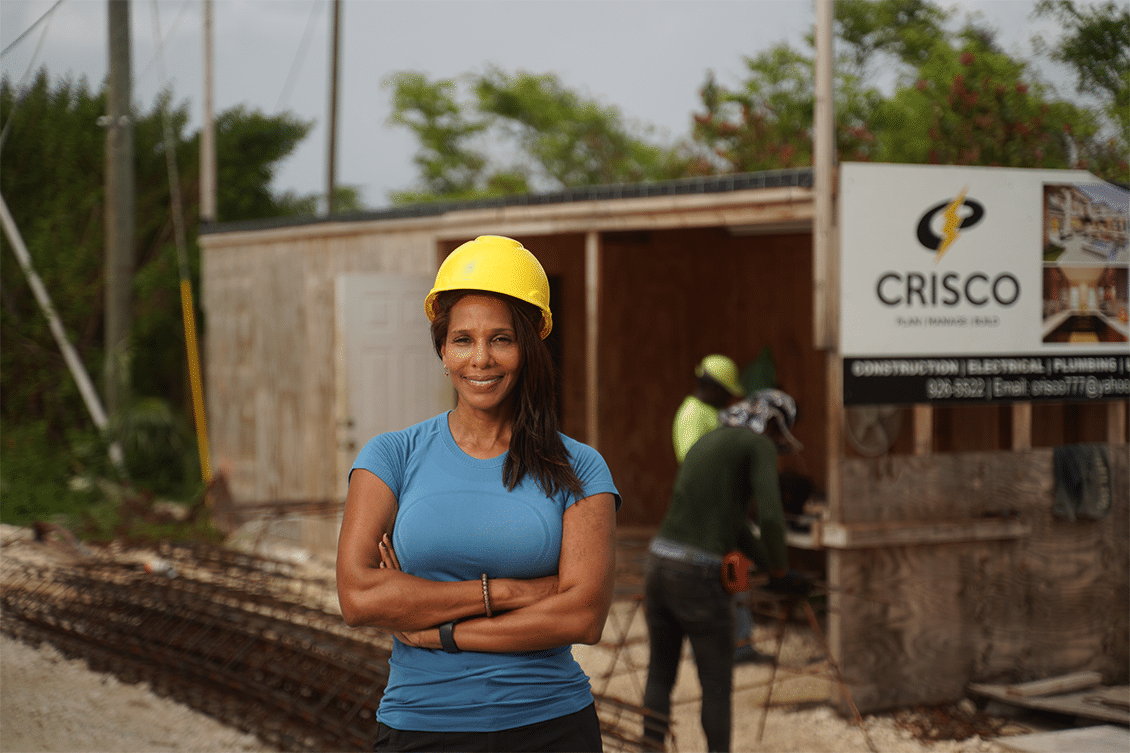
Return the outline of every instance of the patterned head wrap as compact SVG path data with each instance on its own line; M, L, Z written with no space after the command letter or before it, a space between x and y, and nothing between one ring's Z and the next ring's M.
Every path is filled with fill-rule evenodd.
M764 434L770 420L776 421L778 429L788 442L798 450L803 448L800 442L791 434L790 429L795 423L797 415L795 400L788 394L776 389L757 390L750 396L719 412L719 420L724 426L748 428L760 434Z

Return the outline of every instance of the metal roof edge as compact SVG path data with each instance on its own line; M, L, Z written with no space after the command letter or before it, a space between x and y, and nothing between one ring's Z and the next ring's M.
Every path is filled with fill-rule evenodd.
M408 219L440 216L449 212L517 206L534 206L586 201L600 201L731 192L735 191L785 187L812 188L814 171L810 167L711 176L632 184L614 184L567 189L551 192L452 202L439 202L409 205L384 209L326 216L289 216L221 223L204 223L199 226L199 235L284 228L329 223Z

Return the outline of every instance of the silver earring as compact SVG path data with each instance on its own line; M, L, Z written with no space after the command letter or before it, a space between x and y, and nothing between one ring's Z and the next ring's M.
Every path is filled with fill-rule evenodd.
M450 376L449 368L445 366L443 369L443 372L445 376Z

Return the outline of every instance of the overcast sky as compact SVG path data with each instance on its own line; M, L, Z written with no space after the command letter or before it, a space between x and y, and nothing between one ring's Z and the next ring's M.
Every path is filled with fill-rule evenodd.
M650 125L669 141L689 134L691 115L699 106L698 89L711 69L722 83L733 85L742 79L743 59L784 40L803 50L813 22L813 3L805 0L343 0L336 181L360 187L364 205L374 208L388 206L388 191L411 188L416 176L411 160L417 145L408 130L388 125L391 91L383 84L393 72L416 69L435 79L480 71L492 63L507 72L555 73L567 86L620 109L629 121ZM298 149L279 169L272 188L305 194L324 191L328 145L329 79L331 0L214 0L214 108L217 113L239 104L271 115L286 110L317 124ZM30 0L0 0L0 39L3 75L17 84L45 65L52 76L85 77L92 90L99 89L107 70L106 0ZM151 110L156 93L165 85L173 87L174 101L189 103L192 131L200 127L202 108L203 32L201 0L132 0L133 96L144 112ZM972 10L1001 32L999 40L1008 51L1029 56L1032 34L1054 37L1054 24L1030 19L1035 0L936 0L942 7L957 7L960 19ZM49 18L27 32L47 12Z

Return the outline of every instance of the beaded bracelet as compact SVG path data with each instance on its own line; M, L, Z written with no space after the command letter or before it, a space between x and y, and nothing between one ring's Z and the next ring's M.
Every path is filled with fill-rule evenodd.
M483 597L487 618L493 617L493 613L490 598L488 583L488 577L486 573L482 573L481 578Z

